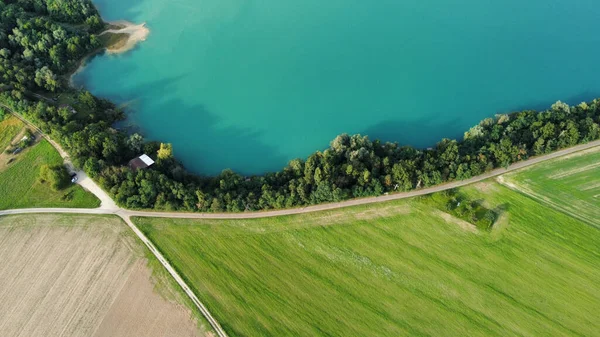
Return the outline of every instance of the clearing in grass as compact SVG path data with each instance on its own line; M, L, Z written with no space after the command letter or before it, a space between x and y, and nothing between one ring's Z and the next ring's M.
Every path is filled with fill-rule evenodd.
M546 163L503 176L500 181L510 187L528 195L570 215L600 228L600 148L595 148L590 150Z
M600 236L597 229L497 183L489 181L459 192L500 215L491 231L478 229L430 205L430 201L419 199L405 200L318 213L274 218L245 220L204 220L137 218L134 220L178 270L231 336L408 336L431 335L458 336L505 336L509 335L542 336L595 335L600 329L596 313L600 311Z
M18 154L14 162L0 170L0 209L28 208L39 207L94 208L100 206L100 201L92 194L77 185L71 185L62 190L53 191L49 185L40 183L38 178L41 166L46 165L62 165L63 160L53 147L47 141L43 140Z

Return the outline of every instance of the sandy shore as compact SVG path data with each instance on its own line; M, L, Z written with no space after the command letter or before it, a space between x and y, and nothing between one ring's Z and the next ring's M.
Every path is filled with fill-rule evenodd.
M108 37L108 39L111 43L106 47L94 51L82 58L78 68L73 70L68 76L69 82L72 87L76 87L73 82L73 77L78 73L84 69L88 59L104 51L109 54L117 54L126 52L135 47L137 43L145 41L150 32L150 31L145 25L145 23L140 24L136 24L123 20L118 21L106 22L110 28L98 34L98 37L104 37L109 34L115 35L112 37Z
M138 42L145 41L150 31L145 25L145 23L140 24L136 24L126 21L116 21L107 23L112 27L116 27L104 31L97 36L102 36L106 34L123 34L128 36L126 40L106 48L107 52L113 54L123 53L132 49Z

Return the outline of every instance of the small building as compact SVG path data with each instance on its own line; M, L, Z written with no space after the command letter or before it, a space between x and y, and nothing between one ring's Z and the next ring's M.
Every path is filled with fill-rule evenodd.
M65 104L63 104L59 106L60 109L64 109L63 108L68 110L69 111L73 114L77 114L77 112L75 108L74 109L71 105Z
M154 164L154 162L148 155L144 154L140 156L131 160L128 165L133 171L136 171L140 169L144 169Z

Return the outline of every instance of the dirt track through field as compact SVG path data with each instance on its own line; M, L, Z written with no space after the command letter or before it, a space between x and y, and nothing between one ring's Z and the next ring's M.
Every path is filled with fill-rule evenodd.
M40 336L158 336L201 336L200 332L187 309L166 300L154 291L154 286L140 246L129 233L126 225L116 218L80 216L46 215L38 216L0 217L0 278L0 337L21 336L25 337Z

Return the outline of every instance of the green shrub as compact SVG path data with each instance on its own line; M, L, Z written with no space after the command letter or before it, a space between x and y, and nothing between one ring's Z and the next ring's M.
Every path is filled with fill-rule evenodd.
M40 167L39 181L43 183L48 183L53 190L57 191L62 189L68 186L70 179L69 174L65 166L61 165L54 165L50 166L48 165L44 165Z

